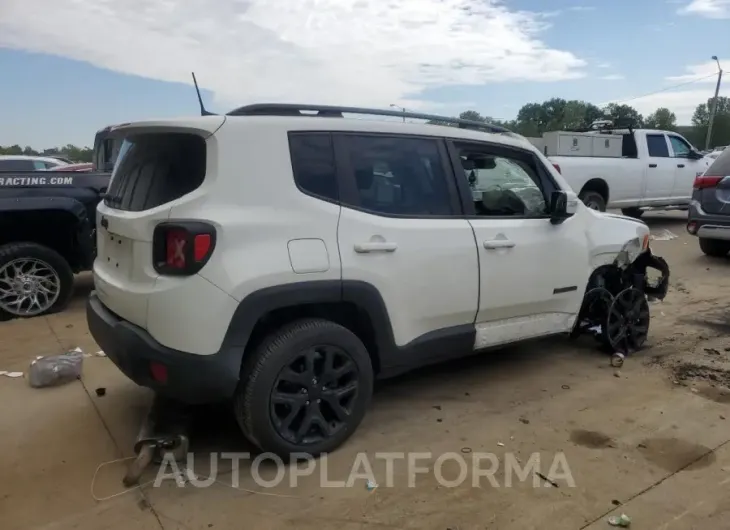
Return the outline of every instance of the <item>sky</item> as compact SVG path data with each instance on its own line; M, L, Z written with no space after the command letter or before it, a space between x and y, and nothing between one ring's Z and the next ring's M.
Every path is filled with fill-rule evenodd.
M730 0L0 0L0 145L25 144L38 149L69 144L92 146L95 132L106 125L142 119L194 115L200 112L189 72L195 71L208 110L222 112L253 102L321 103L386 108L393 104L415 111L452 115L470 109L498 119L513 119L522 105L555 97L586 100L599 105L615 102L630 104L646 115L665 105L677 115L679 124L689 124L695 106L713 96L718 73L713 54L730 69ZM730 73L720 95L730 96Z

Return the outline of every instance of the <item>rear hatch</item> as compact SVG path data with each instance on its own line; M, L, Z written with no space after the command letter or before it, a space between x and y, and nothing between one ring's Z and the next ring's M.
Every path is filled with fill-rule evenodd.
M724 215L730 215L730 150L725 149L715 161L710 166L704 174L695 180L693 198L700 203L702 210L709 214Z
M94 265L95 287L101 302L119 316L141 327L146 328L149 295L153 292L158 276L153 261L153 237L156 225L169 218L172 207L182 203L205 182L207 171L207 140L223 123L225 117L204 117L191 120L132 124L124 126L114 133L123 137L107 193L97 209L97 258Z

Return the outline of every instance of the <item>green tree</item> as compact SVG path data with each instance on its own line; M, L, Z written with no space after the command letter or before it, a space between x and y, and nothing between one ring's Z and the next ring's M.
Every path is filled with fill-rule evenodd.
M540 137L546 131L578 129L588 127L594 121L603 117L603 111L595 105L581 100L565 100L561 98L553 98L540 103L530 103L523 106L519 111L514 125L517 132L526 136Z
M56 147L38 151L29 146L22 147L18 144L10 146L0 146L0 155L15 155L38 156L60 156L71 160L75 162L91 162L93 157L93 150L88 147L80 147L70 144L60 148Z
M644 122L644 126L651 129L670 130L676 130L676 115L667 108L661 107L647 117Z
M643 116L634 108L628 105L612 103L605 107L604 112L605 118L612 120L616 126L631 127L639 128L643 126Z
M711 146L726 145L730 144L730 98L726 97L719 97L718 100L717 110L714 121L711 142ZM707 102L697 106L692 118L692 124L696 132L697 137L696 141L699 146L704 147L709 122L710 112L713 106L714 98L709 98Z

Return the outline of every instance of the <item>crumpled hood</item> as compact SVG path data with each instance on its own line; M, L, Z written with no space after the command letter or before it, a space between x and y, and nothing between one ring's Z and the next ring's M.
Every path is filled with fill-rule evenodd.
M619 219L634 222L638 224L646 226L646 223L642 220L620 214L614 214L606 212L599 212L591 209L591 213L600 217L607 218Z

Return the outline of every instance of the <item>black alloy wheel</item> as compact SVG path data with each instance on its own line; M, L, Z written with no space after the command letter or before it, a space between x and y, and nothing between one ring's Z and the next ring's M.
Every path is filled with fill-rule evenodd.
M357 367L348 354L339 347L331 345L318 345L302 351L280 371L271 393L270 402L271 419L279 435L286 440L294 444L316 444L336 435L346 427L348 418L352 415L355 402L360 388Z
M639 349L645 342L648 336L650 317L649 305L644 293L636 288L627 288L617 294L608 312L605 329L606 339L613 351L626 354Z

